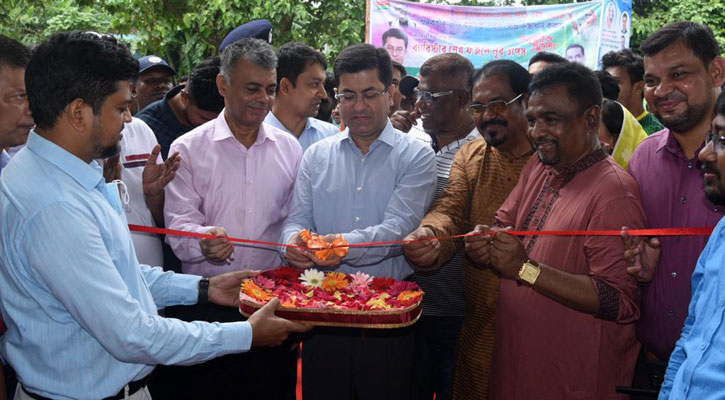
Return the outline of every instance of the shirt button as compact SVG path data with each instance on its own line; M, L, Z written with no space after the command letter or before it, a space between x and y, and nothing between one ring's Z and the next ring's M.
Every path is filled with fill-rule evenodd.
M670 310L671 311L668 311L667 315L671 317L674 315L674 312Z
M355 222L359 222L360 218L360 217L357 216L354 218Z
M253 184L253 180L248 180L249 185L250 184Z
M360 187L357 187L357 191L362 191L362 186L358 186Z
M672 272L671 275L673 278L676 278L677 274L676 272Z
M686 202L686 197L682 196L684 197L680 197L682 198L680 199L682 204L685 204Z
M688 163L687 166L690 170L693 166L692 163Z
M250 213L252 213L252 209L250 208L248 208L248 213L252 214Z
M706 348L706 344L704 343L703 342L700 346L700 349L704 350Z

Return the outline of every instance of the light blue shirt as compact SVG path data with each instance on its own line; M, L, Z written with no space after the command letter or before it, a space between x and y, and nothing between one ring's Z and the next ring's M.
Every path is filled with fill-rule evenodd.
M302 148L303 152L313 144L323 139L337 134L340 132L339 128L332 124L319 120L315 118L309 117L306 124L305 128L300 136L298 140ZM291 135L297 137L291 131L286 128L272 112L269 112L265 120L265 122L290 134Z
M323 140L312 146L304 153L296 181L288 218L282 230L281 239L283 243L289 242L294 234L305 228L321 234L331 234L342 233L350 244L401 240L417 227L431 204L436 188L436 168L434 152L428 145L393 128L389 121L378 138L364 156L349 136L348 130ZM376 276L384 276L402 279L410 275L412 270L405 260L400 246L351 248L338 270L347 273L361 271Z
M116 185L105 183L100 166L95 162L87 163L32 131L25 147L4 170L0 179L0 296L3 317L9 331L2 337L2 354L16 371L19 379L26 389L46 397L65 399L97 399L114 395L128 383L148 375L156 364L191 364L205 361L221 355L249 350L251 343L251 327L246 321L226 324L198 322L189 323L157 316L157 308L197 302L199 277L172 273L138 263Z
M725 310L725 243L723 237L725 233L725 219L721 219L700 256L692 278L692 297L682 333L670 358L663 385L661 389L659 399L695 399L700 400L725 398L725 326L724 322Z
M10 161L10 157L8 153L4 150L3 150L1 151L0 152L0 172L2 171L9 162Z

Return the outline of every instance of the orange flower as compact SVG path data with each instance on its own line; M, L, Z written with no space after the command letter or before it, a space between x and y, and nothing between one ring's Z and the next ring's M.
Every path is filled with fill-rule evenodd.
M242 287L244 293L253 298L262 301L268 301L273 297L269 293L254 283L251 279L248 279L243 282Z
M345 274L337 272L329 272L322 283L322 287L327 291L333 292L339 289L342 289L348 286L348 282Z
M302 241L306 243L312 238L311 233L309 229L304 229L300 231L299 236Z
M406 290L406 291L401 292L397 297L398 300L405 304L411 304L415 302L419 297L423 295L423 292L419 290L414 291L410 290Z

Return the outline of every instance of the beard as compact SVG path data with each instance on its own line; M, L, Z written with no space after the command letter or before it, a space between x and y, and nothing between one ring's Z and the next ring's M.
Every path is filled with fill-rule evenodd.
M561 156L559 150L558 144L558 140L554 139L546 139L534 141L534 146L535 150L540 144L551 144L554 146L554 150L553 154L549 155L541 151L536 150L538 156L541 162L547 165L555 165L561 161Z
M478 128L481 135L484 139L488 145L495 147L500 145L505 142L507 137L506 133L507 133L508 122L503 119L494 119L489 121L484 121L480 124ZM491 134L492 132L488 130L491 127L497 125L504 129L502 129L493 131L493 135Z
M94 132L91 138L93 148L94 158L106 159L120 154L121 148L120 144L120 140L116 141L110 145L103 145L101 141L101 133L102 129L100 124L94 124ZM122 125L119 133L123 130L123 125Z
M725 188L722 183L722 175L720 170L712 162L704 162L702 168L702 172L714 174L717 178L717 180L705 181L705 194L707 199L712 203L719 206L725 205Z
M686 132L695 126L707 115L708 111L712 109L712 105L710 101L706 101L704 104L694 105L688 105L687 109L682 113L678 115L663 116L656 106L655 109L655 115L662 123L665 127L675 132ZM687 101L686 96L683 101Z

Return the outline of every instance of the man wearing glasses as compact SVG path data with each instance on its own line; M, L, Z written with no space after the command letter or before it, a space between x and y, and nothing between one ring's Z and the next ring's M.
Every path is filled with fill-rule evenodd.
M463 146L454 157L447 186L421 224L407 239L421 239L462 234L471 231L476 224L491 224L496 211L517 183L520 171L534 152L526 136L527 128L522 97L528 90L530 75L521 65L509 60L496 60L473 72L469 88L473 101L468 109L476 127L485 140L475 140ZM453 387L454 399L486 399L494 333L494 319L499 279L490 269L479 269L464 257L461 282L466 311L458 341ZM461 248L451 241L440 242L433 240L404 245L404 252L409 262L420 271L419 276L444 267L443 273L455 263ZM440 392L436 396L445 398L451 394Z
M349 46L341 52L333 65L341 114L348 127L345 131L315 143L304 153L295 184L289 215L282 229L280 242L301 245L299 230L309 229L324 235L341 233L350 244L399 240L414 229L430 206L435 190L435 155L429 146L394 129L387 117L390 105L392 70L390 58L386 51L366 44ZM370 330L343 328L319 328L303 344L303 397L311 399L409 399L414 341L412 328L389 330ZM400 280L408 278L413 272L405 260L400 246L350 248L348 256L321 261L308 251L290 248L283 253L290 265L298 267L328 266L345 273L363 272L375 277L390 277Z

